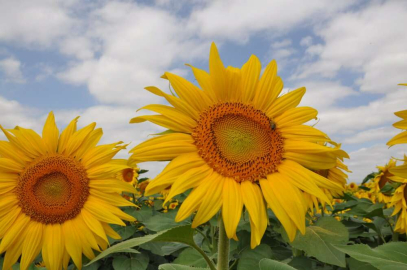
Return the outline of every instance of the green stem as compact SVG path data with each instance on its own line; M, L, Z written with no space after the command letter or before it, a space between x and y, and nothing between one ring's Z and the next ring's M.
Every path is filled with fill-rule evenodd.
M195 245L191 246L200 253L207 263L210 269L212 270L216 270L216 268L214 264L211 259L207 256L205 252L195 244Z
M392 236L392 240L393 242L397 242L399 238L399 233L398 232L394 232Z
M195 230L204 237L204 239L208 244L212 251L212 246L211 242L205 234L198 229Z
M230 241L226 234L226 233L223 221L222 215L219 215L218 222L219 230L218 251L217 270L228 270L229 268L229 255Z
M216 246L215 231L215 226L210 225L211 239L212 243L211 245L212 249L211 250L212 254L215 253Z

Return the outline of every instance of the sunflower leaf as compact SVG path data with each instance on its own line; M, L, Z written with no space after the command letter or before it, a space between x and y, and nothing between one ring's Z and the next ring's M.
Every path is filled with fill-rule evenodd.
M284 263L277 261L269 259L262 259L259 264L260 270L296 270L296 269Z
M392 242L380 246L372 250L368 245L360 244L347 246L345 245L334 245L335 248L347 254L351 257L359 261L368 263L380 270L398 270L407 269L407 243L403 242Z
M209 270L209 268L200 268L183 265L173 264L161 264L158 269L161 270Z
M86 266L91 264L113 253L122 252L134 247L139 246L143 244L151 241L168 242L174 242L183 243L191 246L195 246L195 242L193 241L194 229L193 230L189 224L184 226L180 226L167 230L159 232L155 234L143 236L144 237L133 238L114 245L107 249L102 252L86 265Z
M345 254L339 250L333 247L333 244L346 244L349 238L348 229L341 223L331 217L322 217L314 224L316 225L307 227L305 235L297 234L297 236L291 244L292 247L305 251L310 256L316 257L320 261L342 267L346 267Z

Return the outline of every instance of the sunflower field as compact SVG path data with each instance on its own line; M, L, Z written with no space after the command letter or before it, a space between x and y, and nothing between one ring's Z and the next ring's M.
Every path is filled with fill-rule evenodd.
M375 169L358 183L348 183L348 154L324 132L306 123L317 118L317 109L298 105L307 91L304 87L282 94L283 82L277 74L277 63L273 60L262 70L258 57L252 56L241 68L225 67L213 42L209 57L209 72L190 66L195 77L196 84L168 71L162 77L170 86L170 91L165 92L154 86L146 87L146 95L158 95L167 105L147 104L140 109L155 113L129 118L131 125L147 121L165 128L163 132L152 136L131 149L129 160L114 158L119 151L125 151L127 145L121 141L99 145L103 132L94 122L78 130L76 117L61 133L56 124L54 114L50 112L40 135L30 129L18 126L13 129L1 129L8 140L0 141L0 248L2 269L60 269L215 270L300 270L317 269L384 270L407 269L407 157L395 157ZM143 162L168 161L168 165L153 179L144 178ZM407 141L407 131L402 131L386 143L390 147L402 147ZM407 110L394 113L402 119L394 124L395 129L407 130Z

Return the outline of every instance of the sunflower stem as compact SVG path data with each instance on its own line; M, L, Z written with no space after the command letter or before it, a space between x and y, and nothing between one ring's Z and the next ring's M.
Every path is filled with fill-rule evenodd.
M228 237L227 236L224 225L222 215L219 215L218 222L219 229L218 250L217 270L228 270L229 268L229 255L230 241Z

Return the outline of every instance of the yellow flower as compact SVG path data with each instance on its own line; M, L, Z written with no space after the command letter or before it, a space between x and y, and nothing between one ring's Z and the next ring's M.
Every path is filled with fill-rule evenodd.
M166 99L173 106L157 105L150 105L143 107L159 114L134 117L130 123L149 121L162 126L171 131L148 140L132 149L132 158L137 163L149 161L171 161L161 173L147 187L146 194L155 194L171 186L166 202L175 196L192 188L193 190L182 204L176 217L176 222L185 219L197 210L192 226L196 227L206 222L221 209L227 236L234 239L244 204L249 213L252 233L251 247L259 245L268 223L266 206L270 207L281 222L288 234L289 238L293 241L298 228L301 233L305 233L305 203L302 192L310 194L330 203L322 188L341 191L342 187L309 170L329 169L335 166L337 157L348 157L344 151L323 146L318 143L329 141L328 135L314 128L303 124L317 117L317 111L309 107L297 107L306 91L303 87L280 96L284 84L277 74L276 61L271 61L260 78L261 64L256 56L251 56L249 60L241 69L232 67L225 68L218 54L216 46L212 44L209 62L209 73L191 66L197 81L202 89L176 75L166 72L163 77L169 80L177 96L169 95L154 87L146 87L149 91Z
M405 130L399 134L395 136L390 140L387 143L388 146L392 146L398 144L403 144L407 143L407 110L402 110L404 111L400 111L393 113L397 116L401 118L402 118L402 120L393 124L394 127L400 129ZM407 86L407 84L399 84L402 85Z
M347 191L356 192L358 189L358 185L356 183L352 182L350 183L347 185L346 184L346 189Z
M405 180L404 180L402 185L397 188L394 194L391 199L390 206L390 207L394 206L394 210L392 214L392 216L397 215L398 213L398 218L394 230L401 233L407 233L407 204L406 206L407 198L407 181Z
M126 225L121 219L131 221L135 219L121 211L117 206L134 206L119 195L122 191L133 192L135 188L114 178L115 174L127 167L125 163L112 159L116 153L126 147L120 143L96 146L102 135L102 129L95 129L95 122L79 130L76 130L76 117L60 135L52 111L48 116L41 137L32 130L19 127L7 130L0 127L9 141L0 141L0 212L2 217L0 221L0 253L5 252L3 269L9 269L21 255L20 268L25 270L41 251L47 269L53 270L66 269L71 256L78 269L82 267L82 253L90 259L94 258L93 249L99 252L108 246L107 235L116 239L121 237L107 224Z
M376 197L378 202L382 203L386 203L386 204L390 202L391 196L389 195L383 194L380 190L395 176L389 171L393 168L396 167L396 161L392 159L384 166L376 166L379 170L379 175L378 173L374 179L373 179L371 184L369 185L370 191L369 193L375 194Z
M129 167L124 169L118 173L117 172L116 178L117 178L134 186L135 185L137 184L138 180L138 173L140 169L138 168L137 164L131 161L132 160L127 161L123 160L125 163L126 161Z

